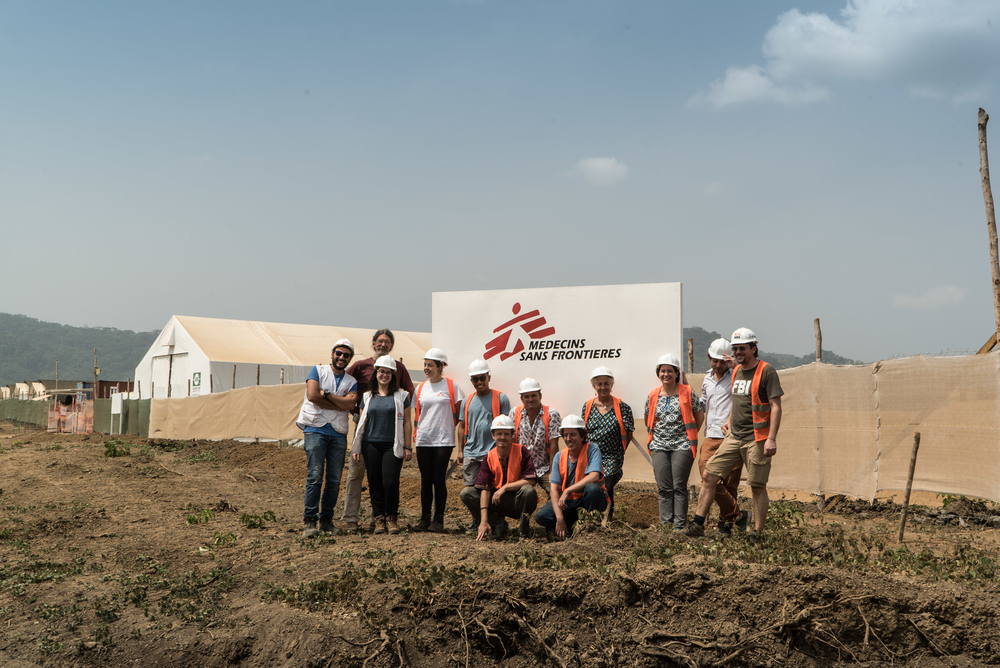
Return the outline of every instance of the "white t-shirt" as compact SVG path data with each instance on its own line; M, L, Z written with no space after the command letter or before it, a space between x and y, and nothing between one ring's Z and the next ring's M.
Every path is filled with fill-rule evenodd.
M424 382L419 388L420 415L416 430L415 446L420 447L454 447L456 426L451 407L452 402L449 398L447 380L443 378L437 383ZM452 398L457 408L465 396L456 381L454 387L456 397Z

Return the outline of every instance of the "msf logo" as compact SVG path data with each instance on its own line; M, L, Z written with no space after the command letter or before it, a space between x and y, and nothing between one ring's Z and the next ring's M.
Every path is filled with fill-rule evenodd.
M515 331L515 325L533 340L544 338L555 334L555 328L551 326L545 327L547 323L545 318L541 316L537 309L520 315L521 307L520 303L515 303L511 309L515 317L495 328L492 333L500 334L487 343L484 357L485 361L499 354L500 360L504 361L525 349L525 345L519 332L514 335L515 341L511 348L511 336Z

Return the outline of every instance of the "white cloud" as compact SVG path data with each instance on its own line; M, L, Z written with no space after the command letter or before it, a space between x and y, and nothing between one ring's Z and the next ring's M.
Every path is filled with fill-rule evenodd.
M1000 59L1000 37L990 18L998 14L995 0L849 0L837 19L819 13L803 14L795 8L781 15L765 35L762 48L765 64L729 68L723 77L695 95L688 104L707 104L718 108L751 101L794 104L820 101L828 96L826 85L841 81L887 82L900 85L919 96L979 99L984 84L998 75Z
M611 185L623 181L628 175L628 166L616 158L610 157L596 157L583 159L577 162L576 169L570 174L584 178L590 185L602 186Z
M949 285L932 288L920 295L906 294L895 294L892 301L894 307L909 310L933 310L946 306L959 303L965 300L965 290L954 286Z

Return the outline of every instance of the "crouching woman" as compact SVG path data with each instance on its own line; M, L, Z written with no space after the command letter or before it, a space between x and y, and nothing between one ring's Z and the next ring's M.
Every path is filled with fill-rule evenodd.
M584 421L577 415L568 415L561 423L560 433L567 447L556 454L552 464L550 480L551 500L535 514L535 521L545 527L548 540L563 539L572 534L580 509L602 512L608 507L608 497L604 486L601 453L597 446L588 442L587 431Z

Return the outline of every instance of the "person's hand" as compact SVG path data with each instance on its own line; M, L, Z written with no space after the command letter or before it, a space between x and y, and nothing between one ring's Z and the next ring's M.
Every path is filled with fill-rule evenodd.
M765 456L770 457L775 456L777 449L776 441L772 438L766 439L763 452Z
M483 521L479 526L477 541L482 541L490 531L490 527L487 521Z
M568 510L568 492L564 490L558 501L558 506L564 510Z
M725 437L729 434L730 430L730 426L729 419L727 419L727 421L721 426L721 430Z
M463 465L463 454L461 450L457 453L456 460L457 462L460 466Z
M361 457L360 453L352 453L352 457L355 462L359 462L361 461Z
M723 355L723 358L727 363L730 369L733 369L735 366L735 358L729 355Z
M412 451L408 449L404 449L404 461L411 461L413 454L412 456Z
M556 525L556 532L557 536L561 539L565 539L568 532L566 523L564 518L558 518Z
M504 486L494 492L492 496L491 501L494 505L499 504L501 496L504 492Z

